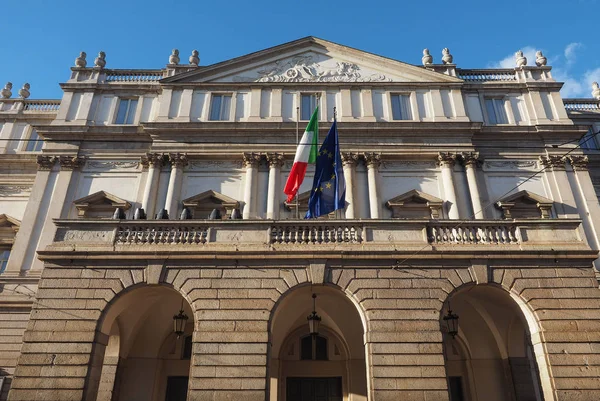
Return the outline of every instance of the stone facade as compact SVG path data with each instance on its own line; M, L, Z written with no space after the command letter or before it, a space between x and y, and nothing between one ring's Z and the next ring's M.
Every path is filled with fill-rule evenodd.
M470 70L457 68L448 48L443 50L443 64L434 64L427 48L421 66L413 66L310 37L211 66L200 66L197 50L184 66L175 48L164 70L109 70L102 51L89 69L84 51L76 60L61 101L31 100L26 96L0 99L0 184L0 251L11 251L0 277L0 400L180 400L314 400L595 400L600 398L600 293L597 279L600 220L596 178L600 173L595 133L600 127L600 100L563 99L541 52L534 67L517 51L515 70ZM348 205L334 216L311 221L300 220L311 188L312 169L300 190L298 204L284 202L282 190L294 156L297 130L304 128L307 103L319 101L321 128L338 118ZM318 337L309 335L306 317L313 310L312 293L322 322ZM173 317L180 311L188 317L178 334L173 333ZM447 324L452 311L459 317L457 334Z

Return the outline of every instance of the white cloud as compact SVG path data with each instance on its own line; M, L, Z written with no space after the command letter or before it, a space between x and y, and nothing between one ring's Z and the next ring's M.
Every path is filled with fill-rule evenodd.
M553 77L556 81L565 82L560 92L563 97L591 97L591 84L595 81L600 81L600 67L589 70L582 74L574 74L571 69L576 59L576 54L577 50L585 46L579 42L573 42L566 46L562 55L548 57L548 65L553 67L552 72ZM507 56L499 61L491 63L489 68L513 68L516 66L514 54ZM535 65L535 60L536 46L526 46L521 49L526 57L528 66Z

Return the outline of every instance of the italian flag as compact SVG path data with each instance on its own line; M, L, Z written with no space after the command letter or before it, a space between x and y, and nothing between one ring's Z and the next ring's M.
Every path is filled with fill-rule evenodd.
M284 193L288 195L287 202L291 202L296 195L304 179L309 162L315 164L318 151L318 106L314 111L297 148L293 165L284 188Z

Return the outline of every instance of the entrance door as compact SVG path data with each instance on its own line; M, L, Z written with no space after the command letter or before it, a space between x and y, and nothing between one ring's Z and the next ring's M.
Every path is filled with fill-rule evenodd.
M286 383L286 401L342 401L343 397L342 392L342 381L341 377L323 378L288 377Z
M167 379L167 388L165 401L186 401L187 397L188 382L189 378L186 376L169 376Z

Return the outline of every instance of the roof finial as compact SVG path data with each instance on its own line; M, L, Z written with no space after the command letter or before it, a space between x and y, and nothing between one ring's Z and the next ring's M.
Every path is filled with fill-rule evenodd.
M526 66L527 64L527 58L524 56L522 51L520 50L519 50L515 53L516 65L518 67Z
M179 51L178 49L174 49L173 48L172 53L169 58L169 64L176 65L178 65L180 61L179 55Z
M544 56L543 55L542 51L537 51L536 54L536 58L535 62L538 67L546 66L547 62L547 58Z
M22 88L18 91L19 96L23 99L27 99L30 95L30 90L29 92L30 86L30 84L29 83L25 83Z
M598 83L599 82L593 82L592 85L592 96L596 99L600 100L600 87Z
M0 91L0 96L1 94L2 98L7 99L11 97L12 95L12 91L11 93L12 86L13 86L11 82L7 82L4 88Z
M193 50L191 55L189 58L189 64L193 66L198 66L200 61L199 54L198 50Z
M106 64L106 59L105 61L106 55L104 51L100 51L94 61L94 63L98 68L102 69L104 68Z
M425 48L423 51L423 55L422 60L423 65L431 65L433 62L433 58L430 54L430 53L429 49Z
M75 66L81 68L85 68L87 64L86 58L86 54L85 52L81 52L79 56L76 58L75 62Z
M453 62L453 57L450 53L448 48L444 48L442 51L442 56L443 54L442 60L443 64L452 64Z

